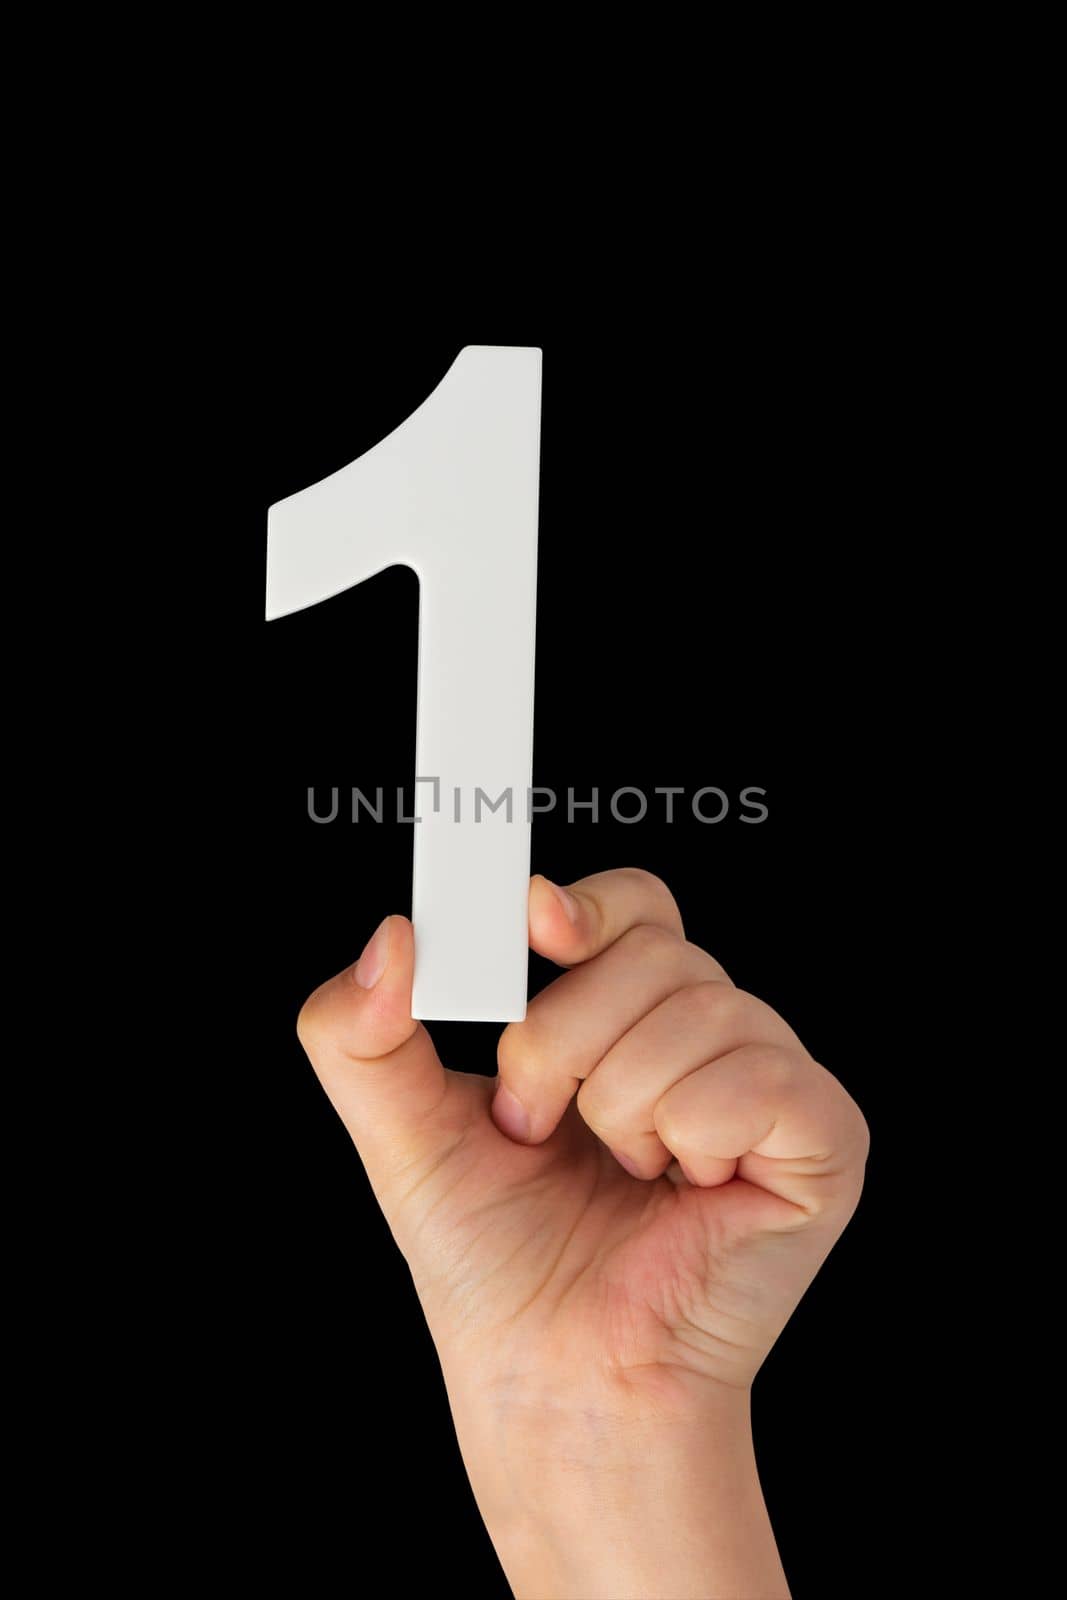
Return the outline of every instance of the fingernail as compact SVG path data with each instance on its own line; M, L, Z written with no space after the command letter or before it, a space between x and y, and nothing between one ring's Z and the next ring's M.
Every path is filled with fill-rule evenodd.
M697 1187L702 1186L694 1175L684 1162L678 1159L678 1165L687 1182L692 1186Z
M636 1163L627 1156L619 1151L612 1148L611 1152L617 1162L629 1173L636 1178L641 1178L641 1173Z
M354 975L357 984L366 989L372 988L379 980L384 972L387 963L388 945L387 917L379 926L365 948L356 966Z
M528 1140L530 1133L530 1118L522 1104L509 1088L502 1083L498 1086L492 1105L492 1116L497 1126L511 1138L519 1142Z
M566 889L547 880L559 900L569 920L573 923L577 923L580 913L580 906L575 897Z

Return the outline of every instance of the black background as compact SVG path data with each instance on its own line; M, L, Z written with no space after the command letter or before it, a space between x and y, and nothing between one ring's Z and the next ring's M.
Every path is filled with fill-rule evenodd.
M209 732L190 728L184 748L201 860L211 884L203 948L230 953L220 1024L186 1075L186 1092L222 1180L210 1227L214 1267L191 1265L192 1328L216 1393L201 1442L204 1481L239 1484L248 1543L273 1570L298 1570L308 1593L369 1550L396 1564L387 1592L422 1592L447 1571L480 1600L509 1593L465 1482L430 1336L355 1153L302 1055L293 1026L304 995L355 957L384 913L410 910L411 828L310 822L306 791L409 783L413 770L418 589L413 573L397 568L308 612L262 623L266 508L367 450L429 394L465 342L540 345L544 362L534 783L601 793L602 821L538 818L532 867L562 882L614 865L642 865L668 880L693 938L782 1013L864 1107L874 1145L861 1209L764 1366L754 1393L757 1459L796 1600L869 1592L872 1559L888 1592L908 1583L922 1529L936 1514L939 1433L915 1356L917 1303L926 1351L941 1338L915 1236L925 1230L909 1189L924 1153L911 1132L915 1041L909 978L938 932L927 902L938 824L920 812L932 730L923 585L902 582L902 549L912 575L925 559L914 513L927 445L912 392L906 312L837 297L782 306L760 296L674 325L641 308L551 313L472 292L462 306L318 316L279 299L264 320L218 313L196 467L214 505L201 545L226 587L229 642ZM766 788L767 822L700 825L683 805L667 827L658 803L633 827L611 821L606 801L616 787ZM496 1028L452 1023L431 1028L447 1065L494 1071ZM908 1457L907 1537L885 1462ZM531 994L552 975L533 958Z

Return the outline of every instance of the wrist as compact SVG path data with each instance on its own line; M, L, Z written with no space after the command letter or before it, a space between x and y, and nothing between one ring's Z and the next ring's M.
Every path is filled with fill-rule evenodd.
M688 1413L676 1407L604 1407L602 1396L571 1394L567 1404L542 1404L534 1410L505 1403L456 1420L461 1446L479 1508L517 1600L660 1600L665 1596L697 1600L720 1594L758 1595L765 1600L788 1595L758 1480L752 1444L747 1391L717 1391L696 1396Z

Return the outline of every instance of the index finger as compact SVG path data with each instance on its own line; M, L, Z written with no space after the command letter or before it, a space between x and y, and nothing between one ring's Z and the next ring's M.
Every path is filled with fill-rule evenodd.
M684 930L678 906L666 885L656 875L638 868L622 868L590 875L562 889L539 874L531 879L529 907L530 947L560 966L571 967L593 959L634 926L645 925L662 928L684 939Z

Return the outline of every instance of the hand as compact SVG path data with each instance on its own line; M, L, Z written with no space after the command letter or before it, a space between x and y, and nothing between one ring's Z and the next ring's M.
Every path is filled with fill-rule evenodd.
M639 870L589 876L565 891L534 877L530 893L530 946L566 969L500 1037L498 1081L444 1069L423 1026L410 1020L413 932L405 918L387 917L357 964L316 990L301 1011L297 1030L330 1098L352 1135L415 1284L439 1353L471 1483L510 1580L522 1596L779 1596L787 1592L759 1493L748 1432L747 1391L761 1362L857 1204L868 1143L865 1121L848 1095L769 1006L736 988L714 958L685 940L677 905L661 881Z

